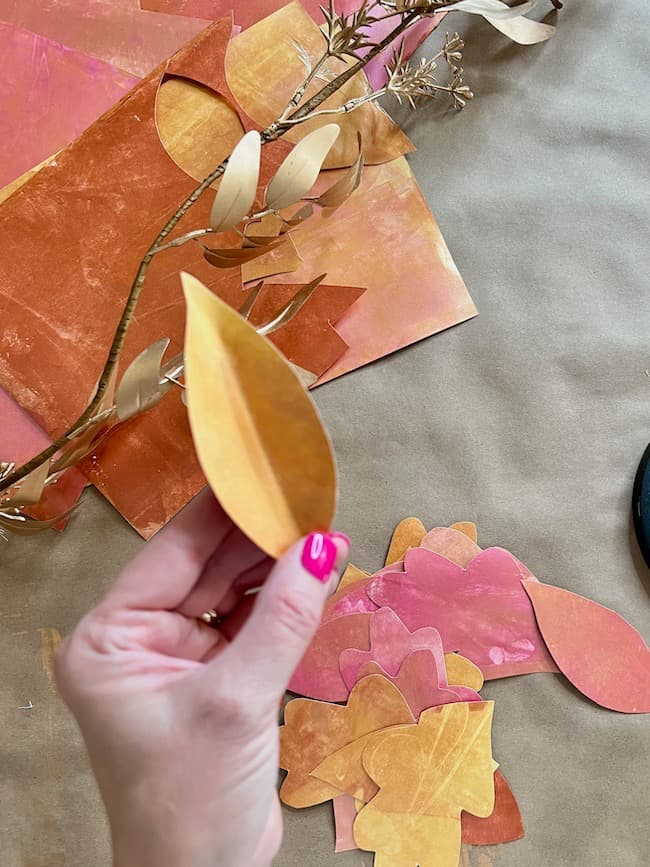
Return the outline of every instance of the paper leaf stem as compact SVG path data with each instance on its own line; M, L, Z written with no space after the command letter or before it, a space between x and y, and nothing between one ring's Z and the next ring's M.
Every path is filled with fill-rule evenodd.
M266 198L266 206L275 210L280 210L293 204L307 194L317 179L323 163L339 134L341 128L336 124L327 124L306 135L293 149L282 164L268 186Z
M215 232L224 232L241 222L248 214L254 204L259 178L261 151L261 141L259 133L254 130L245 134L233 151L222 179L210 215L210 224Z
M163 390L160 384L162 359L170 342L168 338L164 338L148 347L134 359L124 374L117 390L116 401L116 407L118 418L122 422L157 404L163 394Z
M188 309L185 346L186 380L190 423L198 458L210 486L232 520L266 553L277 558L302 536L314 530L330 527L336 503L336 472L331 445L315 407L296 374L276 348L237 313L191 275L181 275Z
M610 709L626 713L650 713L650 650L640 634L623 618L615 612L586 598L563 589L535 581L523 580L522 584L531 600L540 630L551 655L562 672L577 689L595 702Z

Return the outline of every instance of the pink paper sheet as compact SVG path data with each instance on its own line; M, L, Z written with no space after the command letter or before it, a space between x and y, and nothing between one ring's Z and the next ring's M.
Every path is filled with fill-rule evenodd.
M42 36L7 23L0 22L0 53L3 65L3 75L0 79L0 187L4 186L60 150L76 138L138 82L138 78L95 58Z
M137 0L46 0L0 0L0 20L15 24L68 46L101 59L142 78L207 26L204 20L141 11Z
M375 605L391 607L411 631L427 626L435 626L440 633L445 651L457 651L477 665L487 680L532 672L558 671L537 627L531 604L521 585L523 574L516 559L508 552L499 548L490 548L484 551L464 569L437 554L421 548L408 550L405 559L405 575L387 574L375 578L368 587L368 594Z
M342 795L332 800L335 824L335 853L356 850L358 848L354 839L353 830L353 825L357 815L355 800L351 795Z
M286 5L291 0L258 0L245 2L233 0L140 0L141 9L215 20L233 11L235 23L245 29L270 14ZM429 18L422 19L412 27L404 38L404 51L406 58L410 56L440 22L446 13L441 13ZM369 63L366 68L366 74L374 88L380 88L385 82L387 77L385 67L391 58L393 48L387 48ZM377 42L381 41L396 25L396 17L392 17L374 24L365 31L370 39ZM320 5L327 6L326 0L299 0L320 27L325 21ZM360 5L359 0L340 0L336 4L336 9L339 14L349 14L357 10Z

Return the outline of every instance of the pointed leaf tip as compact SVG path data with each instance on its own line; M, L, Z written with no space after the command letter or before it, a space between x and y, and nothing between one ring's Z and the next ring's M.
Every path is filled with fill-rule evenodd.
M336 502L336 473L331 445L315 407L296 373L278 350L235 311L191 275L181 275L187 306L187 319L185 344L186 384L190 424L199 461L209 484L223 507L240 529L270 556L279 557L304 534L331 526Z

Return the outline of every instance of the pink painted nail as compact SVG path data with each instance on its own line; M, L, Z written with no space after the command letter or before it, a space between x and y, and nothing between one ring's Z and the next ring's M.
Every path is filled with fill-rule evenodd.
M337 559L338 552L335 544L329 535L316 532L309 535L305 542L301 558L302 566L318 580L324 583L329 579Z

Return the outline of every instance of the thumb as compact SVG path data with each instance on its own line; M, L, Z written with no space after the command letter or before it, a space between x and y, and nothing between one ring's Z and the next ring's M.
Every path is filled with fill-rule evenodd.
M292 547L274 566L256 599L252 613L234 640L224 651L219 661L223 664L225 655L231 656L233 668L245 683L274 700L284 692L293 672L298 665L319 625L325 603L331 591L332 579L338 576L348 556L350 543L346 535L335 533L313 533Z

